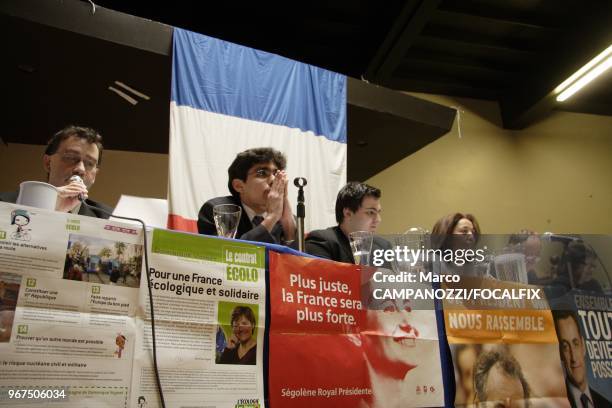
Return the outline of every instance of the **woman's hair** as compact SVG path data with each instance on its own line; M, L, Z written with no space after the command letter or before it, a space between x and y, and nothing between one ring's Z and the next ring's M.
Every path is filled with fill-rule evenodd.
M232 311L230 324L232 324L243 316L255 327L256 325L256 320L253 312L250 307L244 306L236 306Z
M461 219L467 219L471 221L474 227L474 241L477 242L480 236L480 227L474 215L467 213L466 214L457 212L455 213L449 214L441 218L434 224L431 235L431 244L434 249L445 249L449 248L449 239L452 235L454 229Z

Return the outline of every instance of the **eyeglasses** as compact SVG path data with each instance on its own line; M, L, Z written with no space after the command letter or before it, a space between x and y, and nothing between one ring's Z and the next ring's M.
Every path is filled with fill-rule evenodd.
M91 171L98 167L98 161L86 157L82 158L79 154L75 153L67 152L60 155L61 159L64 163L68 165L75 166L82 161L84 165L85 171Z
M271 176L276 176L280 170L276 168L269 168L264 167L256 169L254 172L250 173L256 176L254 177L261 178L268 178Z

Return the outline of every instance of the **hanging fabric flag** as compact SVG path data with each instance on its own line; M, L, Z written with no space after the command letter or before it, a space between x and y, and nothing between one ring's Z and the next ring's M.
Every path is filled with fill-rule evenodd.
M173 71L170 112L169 207L168 228L197 232L197 215L202 204L213 197L229 195L227 170L237 153L253 147L273 147L287 156L287 172L290 182L289 196L294 214L297 192L292 179L298 176L307 178L305 231L335 225L334 206L337 192L346 183L346 77L332 72L276 55L175 28L173 47Z

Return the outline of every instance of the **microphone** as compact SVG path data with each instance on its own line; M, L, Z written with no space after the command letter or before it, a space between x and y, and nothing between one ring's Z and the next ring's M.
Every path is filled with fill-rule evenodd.
M78 182L82 184L84 184L83 180L80 176L75 174L76 175L72 175L69 180L71 182ZM79 193L77 197L78 197L78 200L82 202L84 201L83 196L83 195Z
M579 238L570 236L555 234L550 232L546 232L543 234L543 238L551 242L559 242L567 244L568 243L574 241L579 240Z
M297 199L298 205L301 204L303 205L305 200L303 187L307 185L307 181L305 178L301 177L296 177L294 180L294 184L298 189L298 195ZM300 210L298 207L298 218L300 215ZM304 217L306 215L304 214L300 216Z
M303 253L305 249L304 236L304 229L305 207L304 188L307 184L307 180L302 177L296 177L294 180L294 185L298 188L297 207L297 225L298 245L298 249Z
M307 185L307 181L305 178L301 177L296 177L294 180L294 185L299 188L301 188Z

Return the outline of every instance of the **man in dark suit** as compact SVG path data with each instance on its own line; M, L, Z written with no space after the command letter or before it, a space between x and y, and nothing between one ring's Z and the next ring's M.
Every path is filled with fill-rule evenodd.
M381 207L380 203L381 191L377 188L358 182L350 182L342 188L338 194L335 209L336 219L339 225L322 230L311 231L306 238L305 244L307 253L320 257L346 263L355 263L348 236L351 232L360 231L370 231L374 234L382 218L380 217ZM391 247L390 243L379 237L374 237L373 249L387 249Z
M57 188L58 196L56 207L57 211L66 212L107 219L109 215L88 206L93 206L101 208L107 212L112 214L113 208L87 198L89 188L93 185L101 163L102 151L102 137L94 130L90 128L74 126L68 126L55 134L48 143L43 158L43 164L48 176L47 182ZM0 201L15 203L19 192L10 192L0 193ZM84 202L79 201L79 195L84 198ZM80 180L75 180L72 176L79 176Z
M234 204L243 208L236 236L241 239L260 242L280 244L290 244L295 240L296 232L296 225L288 198L288 180L285 172L286 164L286 159L282 153L271 148L252 148L238 154L228 169L228 187L232 196L217 197L207 201L200 209L198 219L198 230L201 234L217 236L217 232L213 216L213 209L216 205L225 204Z
M555 310L553 313L555 326L557 333L562 363L566 377L567 395L572 408L599 408L612 406L612 402L608 400L589 386L588 382L585 358L586 354L586 350L584 340L580 332L577 317L575 313L569 310Z

